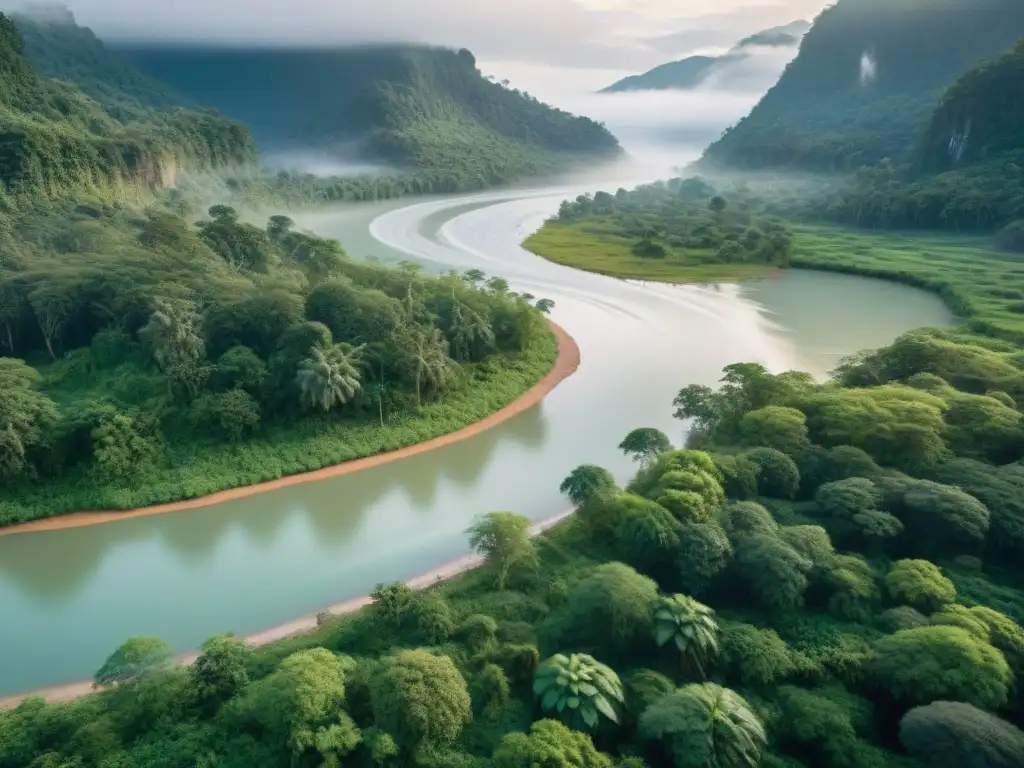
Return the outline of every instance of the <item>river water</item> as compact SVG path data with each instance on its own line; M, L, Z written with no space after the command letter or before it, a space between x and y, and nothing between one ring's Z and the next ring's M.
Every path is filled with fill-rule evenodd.
M795 271L749 286L672 286L624 281L558 267L522 250L518 244L574 189L548 189L429 200L360 205L302 217L300 224L341 240L351 254L391 260L414 257L430 270L477 268L508 279L513 288L556 300L552 317L577 339L583 357L579 371L536 407L473 439L364 472L295 486L206 508L75 529L0 537L0 694L89 677L118 644L130 636L155 635L186 651L216 632L250 633L368 591L376 584L410 577L466 552L465 527L477 513L506 508L538 520L565 508L557 486L570 470L583 462L604 465L625 481L632 467L614 448L628 431L641 425L660 428L681 444L683 426L671 418L671 401L682 385L715 382L723 366L736 361L760 361L773 370L799 368L823 376L844 354L885 344L911 327L948 324L953 319L936 297L899 285L849 276Z

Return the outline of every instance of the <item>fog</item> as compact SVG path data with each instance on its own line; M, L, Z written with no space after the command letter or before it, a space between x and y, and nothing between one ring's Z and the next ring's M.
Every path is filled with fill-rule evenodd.
M718 0L711 11L704 3L679 3L672 0L517 0L503 3L486 0L215 0L66 0L65 4L82 24L91 27L103 39L280 44L340 45L350 43L411 42L470 48L481 58L527 61L567 67L598 68L610 66L641 71L707 46L730 46L745 36L771 26L813 16L826 4L826 0ZM34 4L21 0L0 0L0 8L23 8Z

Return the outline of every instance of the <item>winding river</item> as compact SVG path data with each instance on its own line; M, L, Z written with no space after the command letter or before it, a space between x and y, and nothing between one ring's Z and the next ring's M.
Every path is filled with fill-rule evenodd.
M89 677L117 644L132 635L159 635L181 650L195 648L206 636L229 629L243 635L368 591L374 584L410 577L466 552L464 530L475 513L509 508L537 520L564 509L557 485L572 468L584 462L604 465L624 480L632 467L614 448L623 435L636 426L655 426L681 442L681 424L671 418L671 400L683 384L716 382L723 365L740 360L757 360L776 370L798 367L823 376L843 354L886 343L913 326L948 324L952 318L937 298L899 285L840 275L793 272L750 286L672 286L621 281L559 267L523 251L518 244L575 188L547 189L348 207L304 217L300 224L340 239L355 256L419 260L431 270L476 268L507 278L513 288L556 300L553 318L577 339L583 359L579 370L538 406L472 439L364 472L294 486L201 509L80 528L0 537L0 694Z

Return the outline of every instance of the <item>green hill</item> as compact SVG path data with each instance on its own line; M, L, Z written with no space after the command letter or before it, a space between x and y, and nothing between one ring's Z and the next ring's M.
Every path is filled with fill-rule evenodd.
M899 161L910 157L945 89L958 77L984 59L997 56L1024 34L1024 4L1016 0L991 0L980 4L972 0L841 0L821 13L803 40L799 54L752 112L706 150L704 165L744 169L784 168L793 170L842 171L889 158Z
M164 84L143 74L126 60L112 52L90 29L79 26L71 12L59 6L23 10L10 14L23 40L26 54L36 72L44 77L66 81L73 84L108 109L129 110L165 109L182 106L193 107L198 106Z
M147 186L160 187L172 184L181 171L250 162L256 157L255 147L246 128L213 113L180 109L146 110L139 105L131 110L115 109L96 100L68 82L41 77L32 66L17 28L9 18L0 14L0 175L6 195L28 194L63 198L85 189Z
M485 185L560 170L579 157L613 156L621 151L616 139L602 126L586 117L576 117L482 77L470 51L394 45L324 49L209 48L135 45L118 49L143 71L185 93L190 98L248 124L264 149L327 148L356 145L365 156L412 170L435 180L434 189Z
M931 119L922 142L921 165L927 170L947 170L989 160L1008 151L1024 150L1024 101L1021 96L1024 79L1024 40L1020 40L1013 48L997 59L980 65L962 76L946 93Z
M697 55L660 65L642 74L626 77L601 90L601 93L653 90L683 90L695 88L716 70L748 58L753 47L787 47L796 46L810 25L803 21L796 21L789 24L762 31L743 39L728 53L718 56Z

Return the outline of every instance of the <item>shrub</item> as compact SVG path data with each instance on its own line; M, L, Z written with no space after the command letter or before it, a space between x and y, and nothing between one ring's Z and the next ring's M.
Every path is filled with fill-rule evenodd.
M926 560L903 560L895 562L885 580L886 587L890 597L895 603L903 603L927 612L933 611L945 604L953 602L956 598L956 590L952 582L944 576L938 567Z

